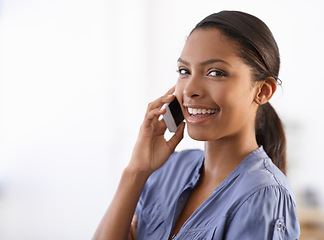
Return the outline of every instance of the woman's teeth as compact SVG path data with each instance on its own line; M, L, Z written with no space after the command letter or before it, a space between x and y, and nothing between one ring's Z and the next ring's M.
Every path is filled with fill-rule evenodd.
M200 109L192 108L188 108L189 115L190 114L194 115L199 114L212 114L216 112L218 110L212 109Z

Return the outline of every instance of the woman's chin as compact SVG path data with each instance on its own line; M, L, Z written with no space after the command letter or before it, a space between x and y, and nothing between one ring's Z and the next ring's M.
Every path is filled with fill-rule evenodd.
M189 128L187 130L188 134L193 140L200 141L208 141L213 139L210 139L210 132L209 134L205 133L204 133L200 130L193 130Z

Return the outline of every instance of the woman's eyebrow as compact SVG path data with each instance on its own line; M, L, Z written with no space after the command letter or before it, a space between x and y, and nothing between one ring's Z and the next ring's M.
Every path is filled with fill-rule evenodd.
M227 65L232 66L229 63L221 59L211 59L204 61L200 63L199 64L199 65L204 66L215 63L223 63ZM180 62L184 64L189 66L191 65L190 63L186 61L181 58L180 59L179 57L178 62Z
M190 63L184 60L180 57L178 60L178 62L182 63L189 66L190 64Z

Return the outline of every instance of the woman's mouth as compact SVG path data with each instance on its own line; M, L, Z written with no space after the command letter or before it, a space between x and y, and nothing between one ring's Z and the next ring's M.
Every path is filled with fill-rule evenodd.
M189 108L188 106L188 113L192 116L196 117L205 116L213 114L219 110L215 109L207 109L193 108Z
M187 114L185 114L185 118L188 123L193 124L199 124L205 121L206 121L212 117L218 112L221 110L219 109L213 109L201 108L197 108L187 107L186 110L187 110Z

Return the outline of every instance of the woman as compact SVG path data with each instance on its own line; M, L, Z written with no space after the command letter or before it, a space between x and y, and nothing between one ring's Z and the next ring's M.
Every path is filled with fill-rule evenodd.
M280 120L269 102L276 89L280 63L278 47L268 27L259 19L246 13L231 11L223 11L209 16L200 22L190 34L178 61L179 77L175 87L170 90L163 96L149 104L130 163L124 171L114 198L95 235L94 239L246 239L298 239L299 231L295 200L285 175L285 137ZM167 126L159 117L166 112L161 106L172 101L174 92L180 103L190 137L199 141L205 141L205 151L191 150L174 153L174 150L183 137L184 123L181 124L171 139L167 142L163 136Z

